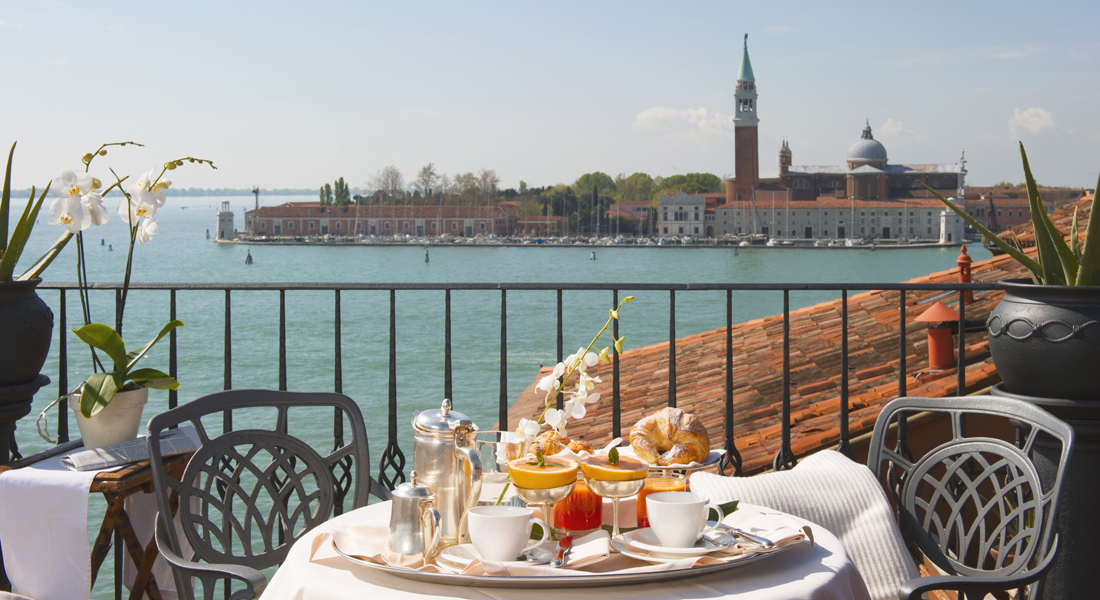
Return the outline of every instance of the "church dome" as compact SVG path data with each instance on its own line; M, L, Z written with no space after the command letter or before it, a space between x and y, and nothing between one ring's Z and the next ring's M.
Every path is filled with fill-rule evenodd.
M785 156L792 156L792 152L786 140L784 140L780 149L779 154Z
M887 152L884 146L873 138L870 127L868 123L863 130L861 138L849 148L847 155L847 161L887 161Z

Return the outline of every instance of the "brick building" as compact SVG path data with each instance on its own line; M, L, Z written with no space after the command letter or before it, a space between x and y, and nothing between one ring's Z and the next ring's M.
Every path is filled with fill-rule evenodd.
M472 237L478 235L510 235L515 228L515 211L505 206L480 206L476 207L452 206L322 206L317 203L301 202L291 202L280 205L263 207L245 212L245 230L253 235L296 236L330 235L343 236L368 235L411 235L416 237L446 235Z

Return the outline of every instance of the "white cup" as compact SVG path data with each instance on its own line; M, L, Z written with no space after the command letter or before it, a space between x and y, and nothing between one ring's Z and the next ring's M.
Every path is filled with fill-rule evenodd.
M533 511L524 507L498 505L496 506L477 506L469 509L467 519L470 538L482 559L497 562L516 561L522 552L533 548L547 539L548 529L544 521L533 517ZM533 523L538 523L542 530L542 538L538 540L530 540Z
M717 522L721 522L724 517L722 510L716 505L709 503L706 497L692 492L673 491L649 494L646 498L646 509L651 528L663 547L674 548L691 548L703 534L715 528L706 526L707 518L711 509L715 510L718 514Z

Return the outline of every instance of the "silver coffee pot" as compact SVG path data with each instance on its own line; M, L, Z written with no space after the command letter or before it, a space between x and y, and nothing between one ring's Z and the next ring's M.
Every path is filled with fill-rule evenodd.
M435 494L435 506L442 517L440 549L468 541L465 525L466 511L477 503L480 495L482 479L482 466L476 447L477 426L464 414L451 410L451 401L445 398L440 409L433 409L415 413L412 422L414 433L414 470L419 474L420 482L428 487Z
M399 485L392 493L392 501L389 528L389 535L383 556L389 564L400 567L417 568L427 563L437 552L442 530L440 513L433 505L436 497L428 487L419 483L416 470L411 473L410 481Z

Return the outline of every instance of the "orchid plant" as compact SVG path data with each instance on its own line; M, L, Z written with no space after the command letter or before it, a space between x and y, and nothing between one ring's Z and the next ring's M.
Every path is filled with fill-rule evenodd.
M634 296L626 296L614 309L610 309L608 319L589 344L555 365L551 372L537 382L535 392L544 394L544 409L537 419L521 418L510 442L521 444L521 455L525 454L530 444L540 434L544 423L562 436L567 436L566 429L569 420L583 418L587 412L586 405L596 404L602 395L594 391L595 385L602 380L588 373L588 369L600 363L610 364L610 345L597 352L592 351L601 337L606 333L612 333L610 327L613 321L619 320L619 312L624 304L633 300ZM622 354L625 335L613 341L615 352ZM551 408L560 394L565 398L560 409ZM577 374L575 389L566 389L573 374ZM501 502L507 489L507 484L496 502Z
M165 190L172 184L164 175L187 162L207 165L216 169L210 160L192 157L186 157L167 162L148 171L126 188L123 183L130 177L119 177L113 169L109 169L116 182L101 192L102 182L88 173L95 157L105 156L109 146L143 146L131 141L102 144L96 151L83 155L84 172L63 169L50 186L56 197L49 208L50 224L66 227L68 237L76 236L78 281L84 325L71 331L92 349L93 373L81 386L80 413L89 419L108 405L117 392L148 387L160 389L177 389L179 384L173 377L155 369L136 369L135 365L158 341L174 329L184 325L179 319L169 322L151 342L129 353L121 336L123 318L131 279L134 247L152 240L159 230L158 211L166 202ZM116 188L122 193L117 212L127 226L129 245L121 294L116 307L114 328L100 323L93 323L91 317L83 239L83 232L92 226L100 226L108 223L109 215L102 198ZM103 364L95 350L103 352L114 364L109 371Z

